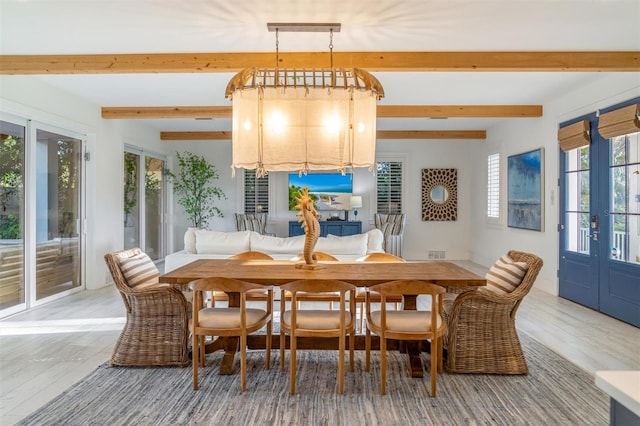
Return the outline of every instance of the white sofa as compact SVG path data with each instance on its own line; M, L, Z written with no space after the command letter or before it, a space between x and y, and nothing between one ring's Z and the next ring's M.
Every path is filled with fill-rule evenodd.
M258 251L268 254L279 261L289 259L303 252L305 236L285 237L277 237L260 234L254 231L223 232L204 230L198 230L190 228L185 232L184 243L184 249L166 256L165 261L165 273L174 270L197 259L223 259L235 254L247 251ZM314 251L329 253L340 260L350 261L370 253L383 252L383 233L377 229L373 229L365 233L342 237L331 235L319 238Z

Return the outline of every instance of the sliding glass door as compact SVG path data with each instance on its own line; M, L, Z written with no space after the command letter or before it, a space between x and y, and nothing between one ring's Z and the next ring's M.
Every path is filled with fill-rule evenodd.
M164 175L165 163L164 159L148 154L131 147L126 147L124 154L123 162L124 172L124 198L123 202L124 248L140 247L153 260L163 259L165 252L165 227L164 223L165 197L165 179Z
M7 118L0 121L0 311L23 309L26 303L24 250L25 246L25 195L24 191L25 175L25 150L26 120L19 120L11 121Z
M82 139L39 127L36 131L36 141L35 160L36 164L35 201L36 222L35 227L36 253L36 301L80 286L80 247L82 176Z
M83 195L84 170L83 163L85 144L82 135L6 114L0 114L0 317L24 310L48 300L76 290L83 286L82 271L82 232L84 212Z

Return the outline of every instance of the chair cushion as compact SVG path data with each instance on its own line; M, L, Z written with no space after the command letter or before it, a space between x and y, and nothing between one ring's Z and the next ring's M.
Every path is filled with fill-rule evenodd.
M338 310L333 311L325 310L297 310L297 328L311 330L334 330L340 328L340 311ZM291 311L285 311L281 319L286 324L291 324ZM351 316L350 312L345 312L345 325L348 329L351 323Z
M516 289L521 282L528 269L527 263L523 262L515 262L506 255L503 255L498 259L485 276L487 283L486 289L499 294L504 294L509 293Z
M199 311L199 326L201 327L221 329L235 329L240 327L240 308L205 308ZM251 308L246 310L246 325L250 326L259 322L267 315L266 310Z
M386 316L386 329L391 331L400 332L405 332L409 333L414 332L431 332L431 311L421 311L401 310L399 311L387 311ZM373 311L368 318L371 323L381 328L381 311ZM437 329L442 325L442 319L439 314L437 317Z
M119 266L129 286L133 288L134 287L147 286L158 283L158 278L160 274L156 266L146 253L139 253L131 257L123 257L119 259Z

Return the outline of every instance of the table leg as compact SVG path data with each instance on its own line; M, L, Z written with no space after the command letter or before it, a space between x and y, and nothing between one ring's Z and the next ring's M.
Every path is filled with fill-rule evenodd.
M212 353L223 349L225 353L221 362L219 372L220 375L229 375L233 374L233 368L235 355L238 350L239 342L239 337L231 336L227 336L223 337L219 337L212 342L205 345L205 353ZM240 303L239 293L229 293L229 307L239 307Z
M422 378L424 374L422 363L420 357L420 346L418 341L405 341L405 352L407 353L408 367L412 377L417 378ZM403 310L417 310L417 296L413 295L405 295L403 298Z

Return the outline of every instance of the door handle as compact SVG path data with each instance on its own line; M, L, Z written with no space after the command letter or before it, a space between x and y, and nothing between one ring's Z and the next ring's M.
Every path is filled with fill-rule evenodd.
M592 240L594 241L598 241L598 234L600 234L596 231L593 231L593 233L591 235Z

